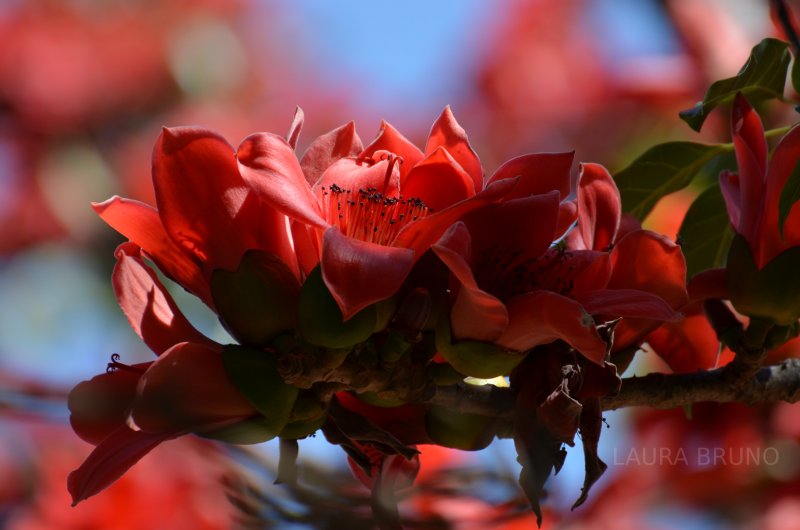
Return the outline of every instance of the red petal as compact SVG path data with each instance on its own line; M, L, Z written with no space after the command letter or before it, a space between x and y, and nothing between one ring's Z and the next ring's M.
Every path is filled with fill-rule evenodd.
M470 214L466 219L472 239L473 246L476 252L494 247L503 250L510 249L522 251L520 259L535 258L543 254L550 246L554 239L559 218L559 195L557 191L552 191L546 194L530 196L511 200Z
M652 350L664 360L674 372L687 373L714 368L718 365L724 365L730 360L731 354L727 349L720 355L720 343L698 303L684 319L678 322L666 323L648 335L646 340ZM717 360L718 354L720 357L718 364Z
M589 313L621 317L644 318L666 321L676 320L681 317L680 313L676 312L663 300L652 293L631 289L603 289L584 292L575 297Z
M513 298L506 304L509 312L509 326L503 334L496 342L502 346L519 351L526 351L536 346L546 344L560 339L569 344L591 361L602 364L606 356L607 346L598 333L592 318L577 301L548 291L537 291Z
M483 170L478 157L471 147L464 129L458 124L449 106L447 106L433 125L426 145L425 154L429 155L440 147L444 147L447 151L472 179L476 191L483 190Z
M120 427L125 425L136 393L136 389L141 375L152 362L135 365L129 369L117 369L98 375L87 381L82 381L69 392L68 405L70 413L70 425L78 436L89 443L96 445Z
M497 339L508 326L509 317L505 306L500 300L479 288L475 280L469 262L471 255L469 231L463 223L459 222L449 229L435 245L431 248L450 270L461 284L450 315L452 335L458 340L470 339L491 342Z
M772 154L767 175L764 210L761 220L760 231L760 254L756 259L758 264L762 267L783 251L792 246L800 245L800 208L795 203L783 226L783 239L781 235L779 220L779 206L781 194L792 172L800 161L800 127L795 127L784 136Z
M314 192L319 196L323 193L323 188L327 189L334 184L343 189L353 192L352 199L356 199L358 191L373 188L387 196L393 196L397 195L400 183L400 176L398 164L393 164L391 174L387 176L388 160L381 160L375 163L364 162L360 159L350 158L342 158L332 164L321 176L314 188Z
M184 342L177 344L162 354L141 377L130 416L138 427L147 432L203 431L212 429L220 425L256 414L255 410L229 379L222 363L221 346L211 347L207 345Z
M741 206L742 202L741 195L740 183L738 175L727 170L723 170L719 175L719 184L725 203L731 226L738 231L741 221Z
M695 274L689 282L687 288L691 302L709 299L718 299L725 300L729 298L727 282L727 272L725 268L711 269Z
M607 287L611 289L633 289L650 292L658 296L674 309L682 308L689 301L685 286L686 278L686 266L680 247L665 237L646 230L639 230L629 233L618 241L611 254L613 272ZM615 349L632 345L657 326L658 322L654 320L625 319L615 329Z
M328 167L341 158L358 156L363 149L362 143L356 132L355 123L352 121L315 139L305 152L300 162L304 174L309 184L313 187Z
M295 113L286 138L288 144L295 150L304 122L304 112L298 105L295 110Z
M487 185L496 181L509 178L519 177L519 183L508 198L524 197L529 195L546 193L552 190L558 190L562 199L567 197L570 192L570 172L575 152L566 152L564 153L541 153L524 155L510 160L502 165L487 181Z
M456 203L475 195L475 187L472 179L444 148L438 148L429 155L412 169L403 183L402 190L404 197L421 199L425 205L435 211L439 211Z
M586 248L597 250L605 250L611 246L619 229L621 217L621 198L617 187L608 171L601 164L581 164L578 191L578 221L577 232L581 235Z
M737 231L745 236L752 248L757 248L758 242L758 226L763 207L763 197L766 172L767 149L763 126L759 117L741 94L737 94L732 111L732 136L734 142L741 190L740 221Z
M118 302L133 329L156 354L160 354L175 344L186 341L210 344L215 344L192 326L181 312L154 272L141 259L139 247L130 242L119 246L116 252L117 262L112 277L112 281Z
M175 242L203 263L205 273L209 274L215 268L234 270L246 249L258 247L257 231L252 227L260 225L259 206L240 176L233 150L224 138L209 130L185 127L185 128L164 129L157 142L153 154L153 178L159 212L166 231Z
M152 258L163 272L212 306L207 284L197 264L180 248L172 240L166 232L156 209L144 203L115 196L102 203L92 203L93 208L106 223L142 248Z
M291 218L313 226L322 227L327 226L320 214L319 207L292 148L283 138L269 133L258 133L248 137L240 144L237 154L241 176L247 184L263 202Z
M424 218L406 225L400 232L392 244L399 247L409 248L415 250L416 259L422 256L452 224L460 219L470 212L486 206L498 200L504 196L516 185L516 179L507 179L486 187L483 191L468 199L443 210L429 215Z
M73 506L107 488L143 457L161 443L172 438L178 437L179 433L147 433L133 430L126 426L121 426L100 443L91 453L79 468L69 474L67 481L68 490L72 497Z
M360 153L359 158L364 157L372 157L377 151L384 150L395 154L403 158L403 162L400 166L400 173L401 183L412 168L423 158L423 154L421 150L408 140L387 122L382 121L380 129L376 138Z
M348 238L335 228L331 228L325 231L321 263L323 279L342 311L345 321L350 318L363 308L390 297L396 293L409 273L414 261L414 252L408 249L383 246Z
M291 229L292 236L299 267L304 276L308 276L311 272L319 263L321 252L321 242L317 230L298 222L291 222Z

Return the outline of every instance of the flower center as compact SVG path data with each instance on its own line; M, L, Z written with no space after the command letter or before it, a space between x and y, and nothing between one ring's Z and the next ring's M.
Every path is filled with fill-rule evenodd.
M474 272L477 283L485 290L505 302L517 295L538 290L549 290L565 296L570 294L573 288L574 279L578 271L572 261L573 253L557 246L552 247L540 256L533 258L525 258L519 249L501 249L495 246L484 250L477 256Z
M420 198L406 198L402 196L390 197L373 187L363 188L356 190L343 188L334 183L327 187L321 187L321 204L323 214L330 225L335 226L346 236L364 241L381 245L390 245L402 228L408 224L424 217L431 211ZM391 154L388 158L386 182L391 176L394 164L403 160ZM364 159L365 163L374 163L373 159Z

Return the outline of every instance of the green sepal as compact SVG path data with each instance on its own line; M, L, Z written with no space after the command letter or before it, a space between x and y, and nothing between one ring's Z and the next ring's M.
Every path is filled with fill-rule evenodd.
M368 339L376 327L377 319L375 306L371 306L364 309L345 322L341 310L322 279L321 269L317 267L310 273L300 291L298 313L298 329L301 335L308 343L318 346L334 349L347 349Z
M260 416L242 421L226 427L205 432L197 433L201 437L212 439L228 443L243 445L247 445L256 444L268 441L276 437L278 433L275 429L272 421Z
M452 343L449 318L441 318L436 333L436 347L439 354L459 372L464 375L484 379L488 379L507 374L522 361L526 354L509 351L495 344L480 341L468 340Z
M290 415L299 393L297 388L284 382L277 369L277 361L273 355L266 351L233 345L223 347L222 360L226 373L242 395L265 417L264 427L270 429L277 435L289 421Z
M426 431L432 441L441 446L468 451L475 451L483 449L491 443L495 436L497 429L498 419L494 417L476 414L457 412L451 408L431 405L427 411L425 417Z
M289 422L280 432L280 437L284 439L302 439L314 434L317 430L321 428L327 418L327 412L316 418Z
M296 326L297 304L300 288L299 282L289 268L275 255L259 250L250 250L244 254L237 271L231 272L219 269L212 272L210 283L212 299L219 315L225 326L240 343L256 346L263 346L279 334L292 331Z
M756 265L747 240L738 233L734 238L729 251L727 263L727 285L730 295L730 300L736 310L744 315L766 319L780 326L791 326L800 316L800 247L791 247L774 258L759 271Z

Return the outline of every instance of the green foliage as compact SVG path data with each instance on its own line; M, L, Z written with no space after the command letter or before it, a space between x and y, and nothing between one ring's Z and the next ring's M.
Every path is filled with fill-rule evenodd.
M637 158L627 167L614 176L621 195L623 210L642 220L646 217L658 201L664 196L684 188L689 185L702 168L716 157L729 151L731 147L727 145L710 145L680 141L656 145Z
M710 86L703 99L690 109L680 112L680 116L694 131L700 131L705 120L714 108L731 102L739 91L745 95L751 103L768 99L782 99L788 68L791 58L787 43L773 38L766 38L753 48L747 61L736 76L715 82ZM793 82L796 83L794 68L792 74Z
M694 201L686 215L680 229L680 238L682 242L682 250L686 259L687 269L687 277L708 269L724 265L730 243L734 235L730 225L723 197L718 185L713 185L707 189Z

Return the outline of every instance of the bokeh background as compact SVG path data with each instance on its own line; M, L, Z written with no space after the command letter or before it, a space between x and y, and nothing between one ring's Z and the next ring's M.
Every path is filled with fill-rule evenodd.
M91 449L70 432L64 397L72 385L104 370L112 352L133 363L151 356L117 309L109 280L119 236L94 216L89 204L117 194L153 203L149 154L162 125L200 125L219 131L234 145L256 130L286 133L297 105L306 112L299 150L318 135L353 119L363 139L371 139L384 118L419 145L442 109L449 103L489 173L506 159L529 152L575 150L577 160L600 162L617 171L649 145L670 139L725 140L727 123L716 114L699 136L677 119L677 112L699 100L711 81L735 74L759 39L776 34L766 0L408 0L404 2L224 0L1 0L0 5L0 527L12 529L223 529L258 524L278 528L368 528L363 491L348 477L343 454L317 438L300 443L307 489L274 488L275 444L229 452L197 438L166 443L105 493L71 509L64 481ZM546 528L799 528L800 506L798 495L800 412L787 405L762 409L700 407L690 422L682 411L664 413L627 412L609 415L599 455L612 464L585 508L569 512L582 480L580 449L571 450L564 470L551 484L545 523ZM529 528L533 519L518 515L521 504L513 484L518 473L510 441L498 441L479 455L427 448L423 453L422 489L403 505L404 514L430 528ZM705 443L729 447L780 447L781 470L741 465L699 470L646 464L615 465L632 448L658 444L674 447ZM212 313L180 291L175 296L194 324L215 339L226 340ZM649 222L674 238L686 200L675 196ZM665 369L646 357L640 370ZM432 484L450 484L449 490L433 490Z

